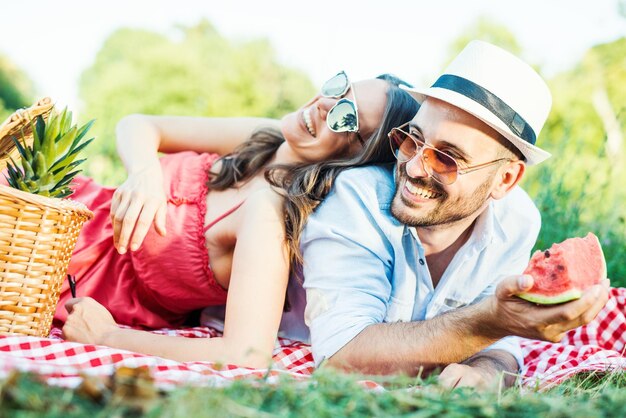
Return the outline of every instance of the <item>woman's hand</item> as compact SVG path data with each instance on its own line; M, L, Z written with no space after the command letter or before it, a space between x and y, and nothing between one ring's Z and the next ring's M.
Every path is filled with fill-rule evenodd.
M62 330L65 339L71 341L87 344L104 344L104 340L108 334L119 329L115 321L109 311L103 306L90 297L84 297L82 298L74 298L67 301L65 307L69 314Z
M139 171L129 174L128 178L114 193L111 204L111 218L114 234L114 244L120 254L124 254L129 247L131 251L136 250L142 243L150 227L154 223L155 230L163 237L166 233L166 221L167 199L163 184L163 177L161 168L158 160Z

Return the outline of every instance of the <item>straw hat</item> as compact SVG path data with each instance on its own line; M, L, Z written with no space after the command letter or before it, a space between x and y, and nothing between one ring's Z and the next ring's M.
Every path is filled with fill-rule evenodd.
M538 164L552 155L535 145L536 139L548 116L552 101L549 89L545 82L529 65L505 50L483 41L471 41L430 88L426 89L402 87L421 103L426 97L433 97L455 106L477 117L495 129L511 142L525 157L528 165Z

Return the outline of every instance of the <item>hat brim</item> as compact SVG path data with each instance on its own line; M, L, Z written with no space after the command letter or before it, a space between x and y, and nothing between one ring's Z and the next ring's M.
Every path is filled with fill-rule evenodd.
M421 104L428 97L432 97L450 104L465 111L479 119L497 131L507 139L523 154L528 165L535 165L540 163L551 157L550 153L542 149L527 142L515 134L496 116L492 112L473 100L461 94L451 90L436 87L432 87L424 90L417 88L409 88L403 85L399 86L405 90Z

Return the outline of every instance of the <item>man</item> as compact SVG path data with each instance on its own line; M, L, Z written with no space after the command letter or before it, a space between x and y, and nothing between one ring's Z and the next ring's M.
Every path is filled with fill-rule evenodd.
M523 361L520 349L513 336L559 341L565 331L590 322L608 300L608 283L593 287L580 299L560 306L540 307L515 297L532 286L532 277L519 275L525 267L540 227L540 215L526 194L517 186L527 166L537 164L551 155L534 145L551 107L551 94L543 81L530 66L504 50L484 42L473 41L459 54L433 86L425 91L407 89L422 104L415 118L406 126L393 130L388 137L399 163L394 167L370 167L348 170L338 177L333 190L310 218L302 237L304 284L307 294L306 321L310 328L315 362L367 373L426 373L445 366L439 381L450 386L486 386L498 381L502 372L510 372L504 383L511 384Z

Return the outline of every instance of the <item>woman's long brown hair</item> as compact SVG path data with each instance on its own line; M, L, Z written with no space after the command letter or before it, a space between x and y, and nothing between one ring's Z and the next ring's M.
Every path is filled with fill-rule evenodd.
M411 86L395 77L388 74L377 77L388 82L390 86L387 92L387 102L381 124L371 137L365 140L365 145L360 153L348 159L338 159L303 165L276 165L268 168L265 172L265 177L271 185L282 189L285 198L284 209L286 233L292 273L298 273L303 260L299 245L302 232L308 217L323 200L331 190L337 176L343 171L350 168L374 164L387 163L395 161L387 136L390 130L411 120L419 108L419 104L405 91L399 88L400 84Z
M280 131L272 128L260 128L253 133L249 139L238 147L231 153L221 157L221 170L217 173L211 173L209 183L209 187L214 190L224 190L246 182L264 169L275 154L280 145L285 141Z

